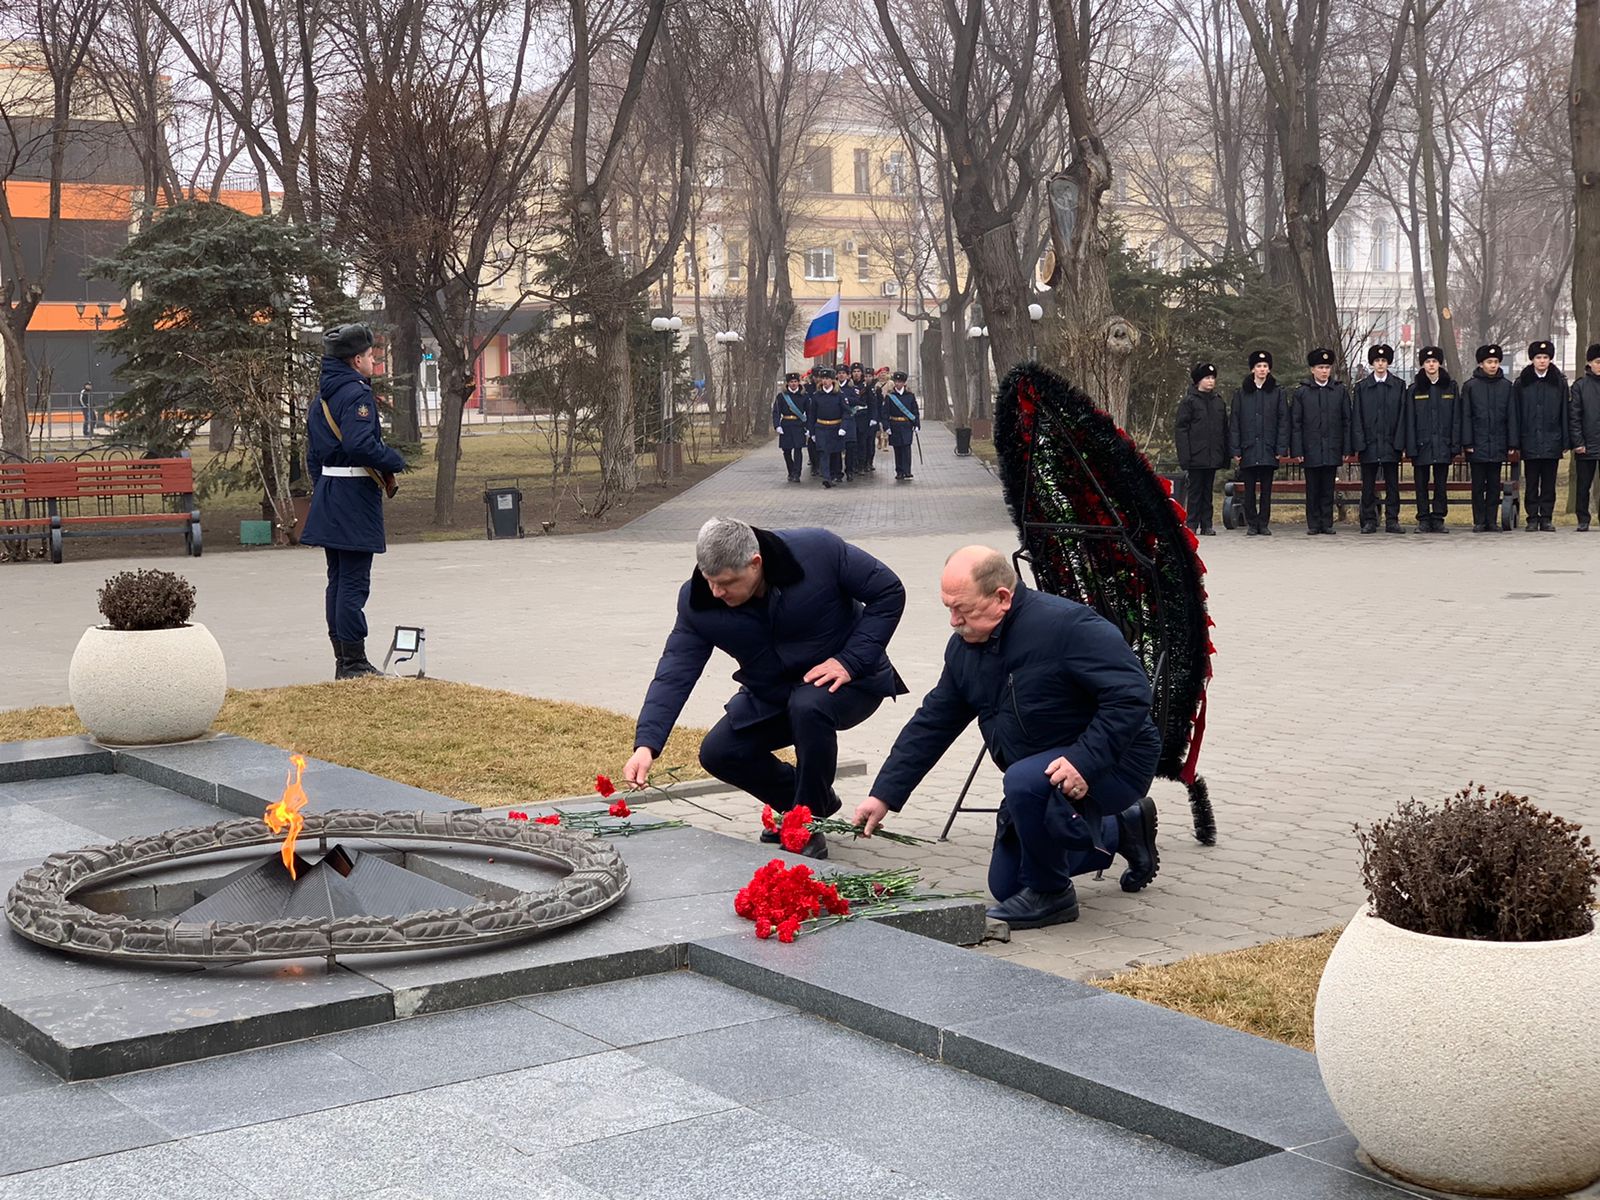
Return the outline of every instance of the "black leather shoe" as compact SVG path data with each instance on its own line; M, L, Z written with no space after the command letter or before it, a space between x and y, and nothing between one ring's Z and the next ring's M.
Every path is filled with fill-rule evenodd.
M1260 532L1258 528L1252 526L1247 529L1246 534L1248 536L1259 536Z
M1119 852L1130 864L1120 877L1120 885L1123 891L1133 893L1144 889L1156 876L1159 870L1160 857L1156 842L1158 820L1156 806L1150 798L1146 797L1118 814L1119 840Z
M1586 521L1585 521L1578 524L1575 531L1581 533L1590 531L1590 524Z
M339 665L335 679L345 679L379 675L383 673L366 658L364 647L364 640L352 642L341 642L336 644L339 657Z
M823 860L829 858L828 847L825 835L819 832L814 832L805 846L797 852L801 856L814 859Z
M1359 531L1362 535L1376 534L1378 531L1376 525L1362 525Z
M1205 526L1200 531L1200 536L1216 536L1216 529L1212 526Z
M1069 880L1065 891L1042 893L1026 886L1008 899L988 909L985 913L990 919L1004 921L1012 930L1023 930L1076 921L1079 915L1079 908L1074 887Z
M1272 536L1272 531L1270 527L1271 526L1263 525L1259 528L1259 536Z
M1384 530L1386 534L1404 535L1405 531L1399 522L1387 524Z
M1331 526L1325 526L1319 532L1325 535L1337 535L1338 530Z

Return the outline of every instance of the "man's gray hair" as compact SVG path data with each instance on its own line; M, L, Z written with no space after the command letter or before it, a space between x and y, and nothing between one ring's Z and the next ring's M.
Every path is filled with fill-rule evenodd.
M753 528L748 523L729 518L713 517L703 524L697 536L696 547L697 564L701 573L708 578L731 571L744 570L760 550Z

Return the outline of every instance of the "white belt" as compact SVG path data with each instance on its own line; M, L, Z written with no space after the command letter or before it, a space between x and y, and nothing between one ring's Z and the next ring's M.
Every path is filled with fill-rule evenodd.
M350 466L330 466L322 468L321 475L334 477L365 478L369 476L366 468Z

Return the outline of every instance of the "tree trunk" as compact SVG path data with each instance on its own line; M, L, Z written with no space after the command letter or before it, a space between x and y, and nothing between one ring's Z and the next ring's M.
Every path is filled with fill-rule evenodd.
M29 452L27 366L24 338L26 332L19 333L13 318L0 317L5 326L0 334L4 347L4 386L3 397L0 401L0 450L25 458Z
M417 313L398 287L385 294L385 304L392 323L388 364L393 380L393 436L398 443L421 443L421 383L422 331Z
M1344 343L1334 291L1328 245L1326 180L1315 141L1301 129L1281 128L1279 134L1285 196L1285 225L1289 254L1290 275L1299 304L1302 339L1308 347L1328 347L1342 360Z
M981 181L962 178L957 183L953 216L988 330L994 359L1002 373L1026 357L1030 332L1026 310L1027 281L1017 247L1013 223L999 212L992 200L987 185ZM972 167L962 166L959 174L975 173Z
M1575 316L1575 339L1580 346L1600 337L1600 0L1576 0L1576 25L1569 95L1569 114L1575 194L1575 234L1572 270L1572 303Z
M433 525L441 528L453 526L458 465L460 457L460 442L464 411L475 385L470 359L451 339L440 339L440 411L435 450L437 468Z
M601 416L600 487L592 514L598 516L637 490L639 479L635 437L635 402L631 387L626 310L613 305L594 313L592 326L601 393L606 399Z
M919 346L919 380L926 402L939 419L950 419L953 414L949 395L945 385L943 361L944 334L942 320L926 322Z
M1437 318L1438 342L1453 365L1463 368L1450 303L1449 274L1449 211L1440 194L1437 164L1438 151L1434 131L1432 85L1427 58L1427 5L1418 5L1414 22L1414 70L1419 122L1423 191L1433 299ZM1581 51L1575 48L1575 58Z
M971 401L974 393L969 384L967 370L968 355L967 350L968 342L964 310L959 303L953 302L946 306L940 317L942 359L941 364L943 382L951 403L955 426L961 428L970 428L972 420Z
M1423 231L1423 215L1419 204L1417 179L1414 171L1408 173L1408 192L1406 229L1410 253L1413 290L1413 303L1416 315L1412 338L1414 348L1433 343L1430 331L1426 282L1422 251Z

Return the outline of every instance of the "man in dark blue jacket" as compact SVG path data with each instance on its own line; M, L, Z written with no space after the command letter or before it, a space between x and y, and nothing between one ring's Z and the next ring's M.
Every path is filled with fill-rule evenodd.
M1489 533L1499 528L1502 498L1501 471L1506 461L1516 461L1519 444L1518 415L1512 382L1501 372L1503 352L1499 344L1480 345L1476 352L1477 367L1460 388L1460 444L1470 466L1474 532Z
M1405 404L1407 393L1406 384L1389 370L1395 358L1393 348L1385 344L1370 346L1366 356L1372 371L1356 385L1351 413L1352 441L1361 465L1362 485L1360 528L1362 534L1376 534L1378 526L1377 483L1381 474L1384 484L1385 533L1403 534L1401 523L1400 461L1405 441Z
M368 628L363 609L369 594L373 554L385 552L383 501L385 491L392 493L392 476L406 469L402 455L383 443L376 405L369 380L375 370L372 332L363 324L348 324L331 328L325 332L318 401L310 405L306 423L308 471L315 485L309 513L299 541L305 545L324 547L327 569L325 608L328 632L335 651L337 679L379 674L364 652Z
M837 758L837 733L866 721L884 700L908 691L886 656L886 647L904 611L905 593L899 578L884 564L825 529L761 530L735 520L714 517L701 528L696 545L697 570L678 592L677 617L637 721L634 753L623 771L630 784L642 786L714 649L721 649L740 664L733 677L741 686L701 745L700 760L706 770L780 812L804 804L817 816L832 816L841 806L833 787ZM826 840L818 832L804 851L809 857L827 858ZM796 765L778 760L772 751L794 745Z
M1156 811L1147 794L1161 751L1161 738L1151 718L1152 691L1144 669L1115 626L1086 605L1022 587L1010 562L994 548L971 545L950 556L941 579L941 597L955 631L945 651L944 673L895 742L868 798L856 808L855 820L869 837L890 811L898 811L963 729L976 717L993 761L1004 771L1003 797L989 872L989 888L999 902L987 914L1020 930L1075 920L1079 911L1071 876L1106 868L1119 851L1130 863L1120 880L1123 890L1136 893L1157 874Z
M846 446L845 419L848 414L848 405L843 395L836 387L834 370L830 367L821 367L816 372L819 382L817 389L811 396L807 411L809 432L817 447L824 488L832 488L844 475Z

